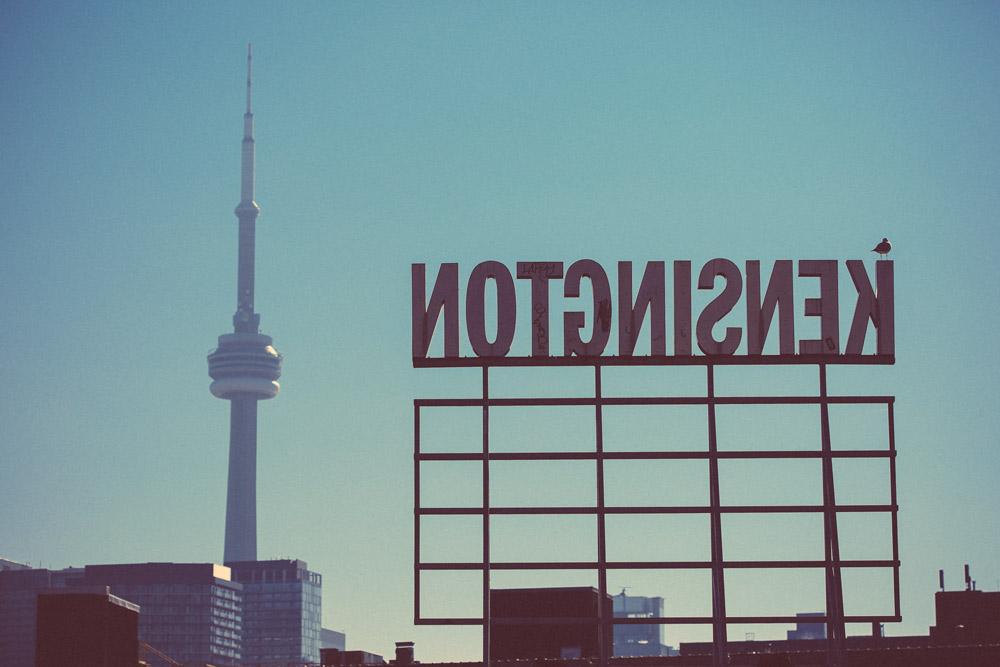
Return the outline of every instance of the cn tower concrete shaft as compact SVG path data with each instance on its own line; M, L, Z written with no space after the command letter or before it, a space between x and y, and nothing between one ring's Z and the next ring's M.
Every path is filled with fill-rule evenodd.
M256 494L257 401L273 398L278 392L282 358L272 345L271 337L259 333L260 316L254 311L255 228L259 208L254 199L254 144L251 88L252 54L248 46L247 69L247 95L241 165L241 199L235 210L238 221L237 309L233 317L233 333L220 335L217 349L208 355L209 373L213 380L210 389L213 395L231 401L229 473L227 499L224 562L257 560Z
M226 562L256 559L257 548L256 531L256 496L257 398L232 398L231 404L229 468L224 556Z

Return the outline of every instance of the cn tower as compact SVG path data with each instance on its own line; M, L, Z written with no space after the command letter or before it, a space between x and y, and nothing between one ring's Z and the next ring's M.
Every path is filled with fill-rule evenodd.
M260 317L254 309L255 227L260 208L254 200L254 144L251 84L252 50L248 44L247 65L246 103L241 165L241 199L235 210L238 223L237 309L233 317L234 332L219 336L217 349L208 355L209 374L213 381L209 389L215 397L230 401L230 438L224 562L252 561L257 559L256 496L257 402L272 398L278 394L282 358L272 345L272 338L260 333L259 325Z

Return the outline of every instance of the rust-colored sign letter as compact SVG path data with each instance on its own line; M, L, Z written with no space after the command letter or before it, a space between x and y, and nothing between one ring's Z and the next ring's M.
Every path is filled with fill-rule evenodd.
M652 261L647 263L634 305L632 301L632 262L622 260L618 265L618 334L619 354L623 356L632 356L643 321L648 309L651 317L651 354L655 356L666 356L665 328L665 264L661 261Z
M517 262L517 278L531 280L532 356L537 357L544 357L549 355L550 332L549 327L549 290L548 281L553 278L561 279L563 275L563 264L559 262Z
M610 287L606 273L596 261L584 259L574 262L567 271L564 283L564 296L573 298L580 297L580 283L583 278L588 278L591 282L593 294L593 322L590 340L584 344L580 336L580 329L585 325L585 313L580 311L564 312L564 356L598 356L602 354L609 340L612 314Z
M839 354L839 314L838 291L838 262L834 260L800 260L798 275L802 277L816 277L820 279L820 298L807 298L804 302L804 315L809 316L820 316L821 339L799 340L799 354Z
M859 355L863 353L864 342L869 319L875 327L877 334L877 354L894 355L893 270L893 262L888 260L881 260L876 263L876 280L878 287L878 294L874 292L862 260L848 260L846 264L858 294L857 300L845 353L849 355Z
M691 278L691 262L687 260L678 260L673 263L674 282L673 286L674 300L673 306L674 316L674 355L679 356L692 356L692 301Z
M444 357L459 357L458 288L458 263L442 263L434 285L429 304L426 300L425 265L420 262L411 265L412 299L412 353L414 358L425 358L429 350L433 333L440 313L444 310Z
M746 261L747 353L751 355L762 355L768 331L776 310L779 318L779 353L783 355L794 355L793 266L792 260L778 260L774 264L762 304L761 294L760 262L756 260Z
M712 289L717 276L725 278L726 284L722 292L709 303L699 316L697 323L697 340L699 348L707 355L732 355L736 350L743 334L739 327L727 327L723 341L716 341L712 335L712 328L735 307L742 293L742 278L739 268L729 259L716 258L706 263L699 274L698 289Z
M514 283L510 273L506 266L496 261L484 261L476 266L469 278L466 295L466 315L467 333L474 353L481 357L503 357L509 352L514 335L516 322L516 296ZM494 342L490 343L486 336L485 305L485 294L486 282L489 278L495 281L497 292L496 334Z

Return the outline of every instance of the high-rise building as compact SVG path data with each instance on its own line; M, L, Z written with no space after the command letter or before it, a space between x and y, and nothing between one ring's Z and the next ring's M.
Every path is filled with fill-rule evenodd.
M224 556L224 562L252 561L257 559L256 497L257 402L275 397L278 392L282 358L272 345L272 338L260 333L260 316L254 311L255 227L259 207L254 198L254 144L252 102L252 52L248 46L247 65L246 103L241 165L241 199L235 210L238 221L238 252L237 309L233 317L234 333L219 335L218 348L208 355L209 374L213 380L210 389L214 396L231 401L229 464Z
M346 651L346 633L326 628L321 628L320 635L320 649L335 649L342 651Z
M663 626L659 624L615 624L614 629L614 656L619 657L662 656L669 655L669 648L663 644ZM614 616L620 618L655 618L663 616L663 597L634 596L626 595L624 588L619 595L612 596Z
M801 640L819 640L826 639L827 635L826 630L826 625L822 620L818 621L815 619L825 617L825 612L796 613L796 630L786 631L786 636L788 641Z
M243 586L243 664L247 667L284 667L291 664L318 663L320 659L322 578L320 574L308 570L306 562L299 560L271 560L228 563L234 579Z
M181 663L206 663L221 666L241 665L242 629L242 585L232 580L230 568L215 563L141 563L114 565L89 565L84 568L84 575L69 585L108 586L113 594L140 606L139 639Z

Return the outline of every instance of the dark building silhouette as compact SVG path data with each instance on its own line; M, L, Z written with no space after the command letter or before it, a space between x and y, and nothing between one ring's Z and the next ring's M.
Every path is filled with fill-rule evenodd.
M320 666L325 667L348 667L378 665L387 665L386 661L382 655L360 650L347 650L342 647L324 647L320 649ZM387 664L402 667L415 664L413 642L405 641L396 643L396 658ZM324 632L334 632L325 629Z
M386 663L383 656L360 650L342 650L334 648L324 648L320 650L321 657L320 664L324 667L349 667L363 665L385 665Z
M2 558L0 558L0 571L11 570L28 570L33 568L28 564L22 563Z
M397 641L395 644L395 659L391 662L398 667L415 664L415 643L411 641Z
M56 571L10 567L0 571L0 664L4 667L34 667L37 608L37 597L40 592L65 586L67 580L82 575L82 569L72 568Z
M1000 592L986 592L979 590L966 590L962 591L939 591L935 595L936 624L930 628L930 636L933 642L940 644L970 644L989 643L1000 644Z
M593 587L496 589L490 591L490 607L492 623L490 630L490 653L492 659L596 657L600 655L598 627L598 608L600 593ZM602 612L608 619L613 615L612 599L608 596L604 599ZM609 624L604 638L609 654L612 644L612 635Z
M54 590L38 593L37 601L36 667L135 667L138 663L138 627L140 610L138 606L113 595L105 588L102 592L80 592L70 589Z
M986 593L974 590L952 592L938 592L935 597L936 609L936 625L931 627L929 635L882 637L881 627L874 628L872 635L848 636L845 641L850 667L995 667L1000 664L1000 592ZM819 614L796 614L800 619L796 631L788 631L788 640L738 641L727 644L732 660L745 660L733 664L764 665L824 665L826 655L825 624L808 621ZM680 652L684 659L704 658L711 655L713 648L711 642L681 643Z

